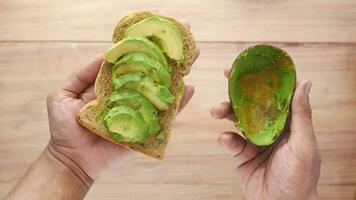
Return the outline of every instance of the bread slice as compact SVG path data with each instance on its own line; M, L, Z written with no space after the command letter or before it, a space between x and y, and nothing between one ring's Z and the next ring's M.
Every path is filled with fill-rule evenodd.
M97 98L84 106L77 115L77 121L83 126L99 136L112 142L137 151L158 159L163 159L164 157L166 147L170 137L170 125L177 113L181 99L184 93L184 86L183 77L189 73L190 67L198 56L199 52L194 39L191 33L187 27L176 20L172 18L148 11L142 11L133 13L121 18L115 27L112 40L115 43L123 39L125 30L135 23L152 16L157 16L168 19L178 27L182 33L184 45L184 59L180 64L168 58L168 62L172 67L172 81L171 92L176 98L167 111L159 111L159 119L161 127L160 133L162 135L166 135L166 137L156 137L160 134L152 135L145 143L129 143L119 142L112 140L103 123L103 117L100 113L106 108L106 103L105 99L112 93L112 89L111 70L112 64L104 61L101 66L101 68L95 82L95 93Z

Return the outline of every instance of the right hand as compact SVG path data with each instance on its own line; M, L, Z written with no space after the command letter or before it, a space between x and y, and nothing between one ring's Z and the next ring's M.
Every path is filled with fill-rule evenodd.
M319 178L320 170L320 156L317 142L315 136L311 117L311 108L309 102L309 94L311 86L311 81L302 81L297 85L291 105L291 119L290 124L287 124L286 130L276 143L266 148L258 147L247 141L238 134L231 132L226 132L222 133L219 139L219 143L227 148L231 152L242 189L247 199L274 199L278 200L295 199L317 199L316 186ZM229 102L225 102L211 109L211 114L214 118L221 119L228 119L236 122L233 111ZM229 76L231 70L225 70L225 77Z

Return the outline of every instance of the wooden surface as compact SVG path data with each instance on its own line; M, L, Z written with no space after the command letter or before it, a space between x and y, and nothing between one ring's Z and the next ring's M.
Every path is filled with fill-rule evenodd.
M230 66L239 52L250 45L262 42L271 43L286 50L295 61L298 79L311 79L313 83L311 98L315 126L322 156L322 169L318 189L321 199L356 199L356 1L350 0L253 0L249 1L241 0L144 1L78 1L74 4L68 0L56 1L1 0L0 6L0 198L4 196L17 182L45 146L49 138L46 109L46 95L56 83L62 80L74 69L84 64L97 53L105 51L110 45L111 32L117 19L128 11L144 9L157 9L167 14L190 21L201 51L201 55L185 82L195 86L196 93L188 107L180 114L174 124L173 138L169 146L166 161L157 161L138 154L129 162L119 169L114 169L101 177L94 185L85 199L193 199L242 199L241 194L228 153L217 145L217 137L222 130L234 130L233 124L225 121L217 121L209 118L209 107L227 99L227 83L222 74L224 67Z

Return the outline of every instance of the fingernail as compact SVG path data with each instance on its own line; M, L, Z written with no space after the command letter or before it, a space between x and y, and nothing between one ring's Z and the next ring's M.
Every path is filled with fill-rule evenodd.
M306 96L308 96L310 92L312 83L310 80L308 80L304 89L304 92Z
M226 133L222 133L219 138L219 141L218 141L220 145L226 146L230 146L231 145L233 141L231 137L231 135L229 135L225 132Z
M186 85L186 90L189 91L193 92L194 94L194 87L191 85Z
M232 142L229 141L226 141L226 139L221 138L225 136L220 136L219 140L218 138L218 143L223 146L230 146L228 145Z

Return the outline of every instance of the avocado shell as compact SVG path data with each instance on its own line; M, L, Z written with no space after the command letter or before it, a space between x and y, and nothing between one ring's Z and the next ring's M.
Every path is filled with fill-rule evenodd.
M281 49L268 45L258 45L247 48L234 61L229 79L229 95L231 104L237 120L236 127L243 133L247 140L256 145L261 146L271 145L279 136L282 132L286 123L289 113L291 100L293 95L296 84L296 73L294 63L288 54Z

